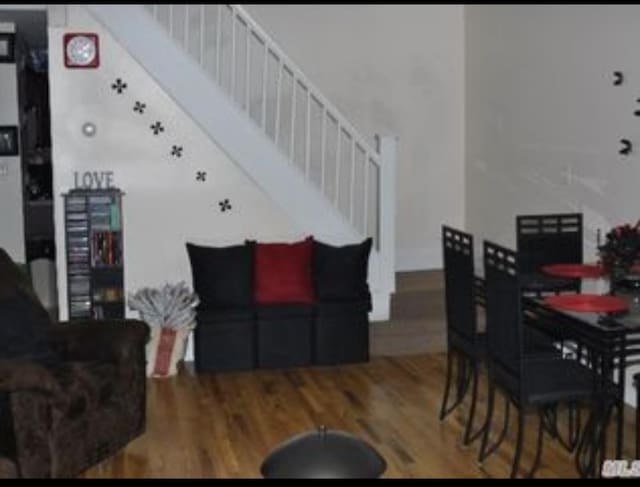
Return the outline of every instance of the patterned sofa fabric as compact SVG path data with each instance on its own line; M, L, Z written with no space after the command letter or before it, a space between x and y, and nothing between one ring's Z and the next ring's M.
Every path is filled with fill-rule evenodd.
M112 455L144 431L146 405L145 345L149 337L149 328L146 323L136 320L118 320L59 323L49 325L48 333L51 347L60 359L52 363L32 361L24 358L0 359L0 478L9 477L45 478L50 477L75 477L89 467ZM0 295L7 296L19 289L28 291L22 273L8 264L6 254L0 248Z

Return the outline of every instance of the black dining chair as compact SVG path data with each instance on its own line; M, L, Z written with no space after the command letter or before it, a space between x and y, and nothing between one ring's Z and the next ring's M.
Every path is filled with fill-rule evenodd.
M447 378L439 417L441 421L462 403L471 385L471 402L462 442L465 446L482 435L482 428L472 434L478 391L478 376L486 351L486 334L478 329L477 306L484 306L484 293L482 280L474 274L474 244L473 235L443 224L442 229L442 239L444 266L445 304L447 327ZM525 334L526 348L534 353L555 356L560 353L552 340L527 326ZM454 371L454 360L456 365L455 392L455 400L449 405Z
M518 257L522 276L521 281L522 293L540 296L544 294L567 291L580 292L581 284L580 279L557 277L544 274L541 269L544 265L560 263L583 263L583 217L581 213L569 213L565 214L550 214L516 215L516 236Z
M441 421L463 401L472 380L471 404L462 442L465 446L480 436L482 430L471 433L472 426L476 408L479 367L485 352L485 343L484 334L478 332L476 308L476 285L474 269L473 235L444 225L442 225L442 238L444 267L445 303L447 326L447 376L444 394L439 417ZM454 359L456 359L456 397L452 404L448 404L452 382Z
M581 279L547 275L540 269L545 265L561 263L583 263L583 249L584 229L582 213L558 213L556 214L525 214L516 216L516 230L517 248L521 277L520 283L523 295L541 297L545 295L566 292L581 292ZM555 337L565 352L580 358L589 351L579 343L565 340L560 330ZM555 435L567 450L573 451L577 445L577 437L570 438L565 442L557 432L557 411L550 410L550 432ZM580 411L571 406L570 411L570 423L580 425Z
M565 402L587 400L592 396L594 384L593 372L578 361L566 359L561 356L550 356L531 354L525 349L524 340L525 332L519 256L516 252L485 240L483 258L485 274L487 329L487 365L489 385L487 417L479 457L480 463L496 449L504 437L504 430L495 444L490 447L489 440L494 408L496 389L500 389L518 410L518 428L516 444L511 471L512 478L518 475L523 446L525 414L531 409L537 410L539 418L537 445L533 463L527 475L531 478L539 465L542 449L546 409Z

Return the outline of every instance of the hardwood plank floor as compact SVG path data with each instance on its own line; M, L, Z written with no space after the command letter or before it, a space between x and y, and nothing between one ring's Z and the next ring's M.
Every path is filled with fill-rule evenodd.
M235 372L197 375L188 364L178 376L166 379L148 379L147 432L113 457L85 472L84 478L260 478L260 463L275 446L292 435L316 428L321 425L354 433L374 446L389 463L384 478L479 478L508 476L515 439L515 420L511 422L510 433L501 448L480 467L476 462L479 441L467 448L461 448L460 440L468 402L442 422L438 421L446 363L444 354L422 354L398 357L375 357L365 364L266 371ZM542 461L536 477L576 477L574 458L546 434ZM522 465L526 468L532 460L535 438L536 419L531 415ZM633 452L631 411L627 411L627 452ZM478 418L484 418L485 381L482 376ZM497 430L502 417L498 415L493 427ZM503 407L500 399L496 407Z

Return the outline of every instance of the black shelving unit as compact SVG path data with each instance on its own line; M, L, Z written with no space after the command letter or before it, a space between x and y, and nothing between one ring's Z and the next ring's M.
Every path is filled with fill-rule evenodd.
M124 278L122 212L122 193L119 189L89 190L74 189L64 195L65 207L68 311L69 319L115 319L124 318L125 311L124 300Z

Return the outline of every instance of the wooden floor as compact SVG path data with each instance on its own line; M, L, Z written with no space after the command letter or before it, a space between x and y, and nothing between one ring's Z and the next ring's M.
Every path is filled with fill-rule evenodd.
M480 467L476 462L478 441L468 448L460 447L463 420L468 407L466 403L442 423L437 420L443 386L445 359L444 354L421 354L396 357L374 357L369 363L344 366L295 369L284 371L256 371L196 375L187 367L178 376L166 379L148 379L147 432L114 456L86 472L85 478L259 478L261 461L276 445L290 436L325 425L330 429L341 429L357 435L375 447L388 463L384 478L467 478L504 477L508 475L514 445L515 429L513 420L509 435L499 450ZM546 435L542 461L536 477L577 477L573 457ZM523 465L530 465L534 443L536 422L533 414L530 418ZM482 381L479 417L483 418L485 386ZM630 420L626 431L633 432ZM629 452L632 441L627 433Z

